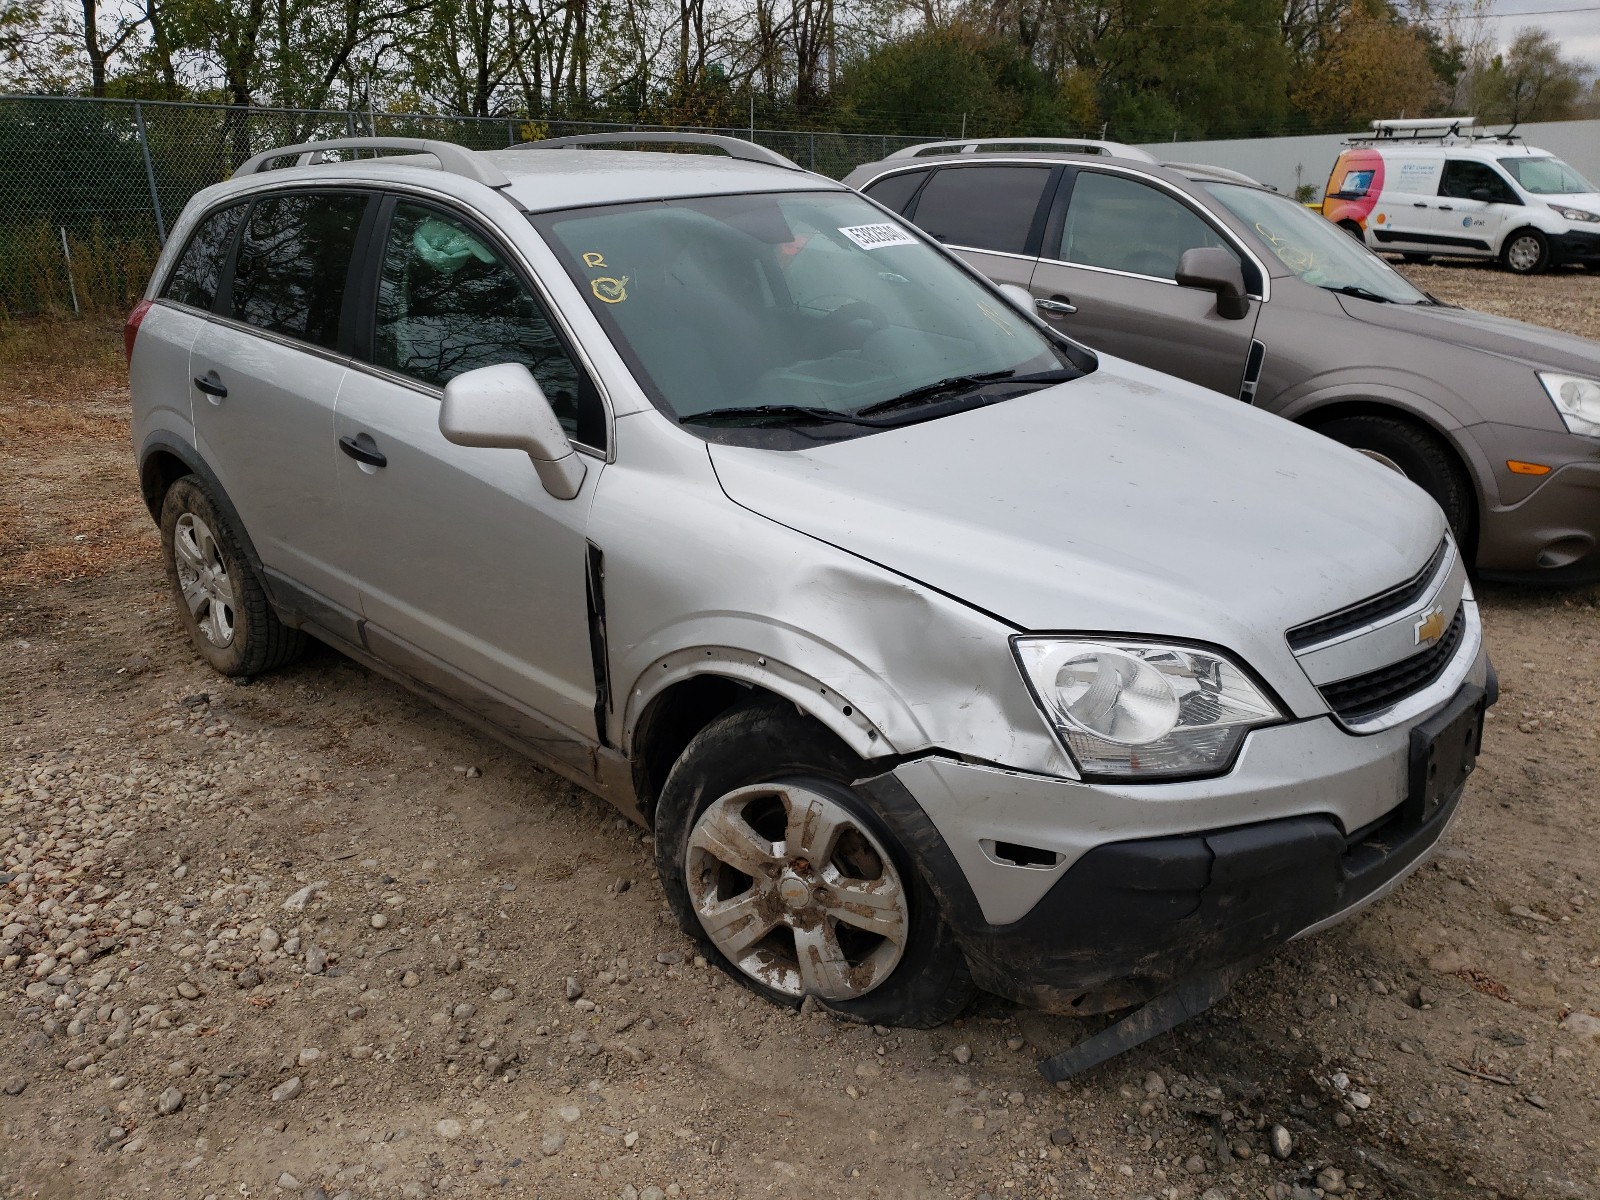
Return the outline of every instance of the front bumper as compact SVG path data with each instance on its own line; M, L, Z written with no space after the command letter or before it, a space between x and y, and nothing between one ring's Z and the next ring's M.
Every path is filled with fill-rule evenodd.
M1088 1013L1139 1003L1168 990L1186 977L1260 953L1343 918L1383 895L1423 862L1461 805L1460 790L1427 815L1411 811L1411 725L1363 738L1344 733L1327 717L1253 732L1234 770L1218 780L1114 788L1031 776L942 759L919 759L862 784L916 857L942 905L979 986L1023 1004L1052 1011ZM1493 672L1481 654L1460 692L1441 711L1495 696ZM1014 865L1019 856L1039 865Z
M1600 227L1593 232L1573 230L1564 234L1551 235L1550 239L1552 263L1556 265L1573 264L1600 264Z
M1485 577L1513 582L1573 585L1600 581L1600 461L1572 461L1558 467L1515 503L1485 513L1479 538L1477 558L1480 573Z

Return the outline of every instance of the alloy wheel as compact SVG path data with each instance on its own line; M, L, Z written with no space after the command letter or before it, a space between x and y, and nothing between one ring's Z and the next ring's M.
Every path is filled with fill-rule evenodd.
M872 831L842 803L800 784L772 783L738 789L713 802L697 819L688 838L685 867L690 900L701 926L718 950L746 976L775 991L795 998L810 995L829 1001L854 1000L888 980L904 953L910 921L907 891L891 858Z
M202 635L215 647L224 648L232 643L236 631L234 589L215 536L206 522L193 513L185 512L177 519L173 536L174 557L182 596Z

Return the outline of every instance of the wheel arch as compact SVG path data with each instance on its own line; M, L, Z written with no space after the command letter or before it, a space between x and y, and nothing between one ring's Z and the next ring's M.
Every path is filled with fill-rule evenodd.
M231 526L251 568L263 582L268 579L250 535L230 497L215 473L192 446L167 432L157 431L146 439L139 456L139 473L141 492L147 508L158 523L166 493L178 479L192 475L203 481L214 503Z

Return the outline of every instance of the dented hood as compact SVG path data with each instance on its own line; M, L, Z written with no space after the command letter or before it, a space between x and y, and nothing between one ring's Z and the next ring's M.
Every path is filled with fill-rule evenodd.
M1428 497L1402 477L1312 432L1220 395L1104 355L1098 370L1080 379L982 409L791 453L713 444L709 452L725 493L737 504L978 607L1023 630L1098 630L1197 639L1284 659L1284 630L1393 586L1420 570L1446 531L1443 516Z

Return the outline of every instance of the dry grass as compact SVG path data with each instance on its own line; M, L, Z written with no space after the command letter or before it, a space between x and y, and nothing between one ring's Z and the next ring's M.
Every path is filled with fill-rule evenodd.
M71 257L70 275L59 227L42 222L28 228L8 230L0 246L0 318L21 313L39 313L48 316L72 316L75 296L78 309L88 315L124 312L134 304L149 278L159 251L152 233L110 231L97 219L85 230L66 234Z

